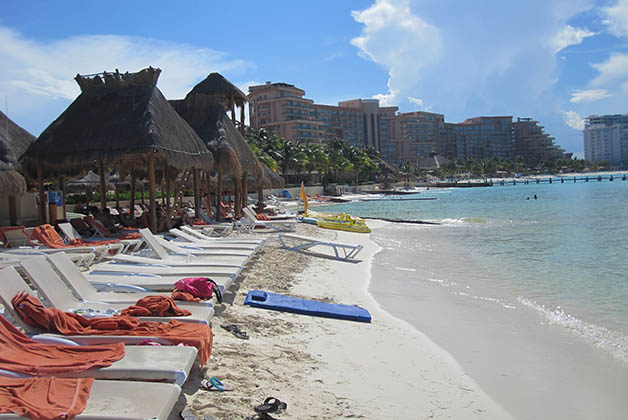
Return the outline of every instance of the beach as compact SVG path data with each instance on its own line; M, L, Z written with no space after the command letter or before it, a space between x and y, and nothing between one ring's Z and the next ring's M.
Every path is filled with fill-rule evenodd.
M269 240L245 270L217 309L217 316L213 319L214 345L211 359L204 371L197 371L184 386L182 396L170 418L179 418L180 411L186 406L199 418L208 413L219 419L245 418L254 414L253 407L273 396L288 404L287 410L274 416L284 419L306 419L387 418L404 419L435 418L478 419L508 419L512 417L478 386L449 354L416 329L384 311L369 292L373 257L380 249L367 235L325 230L303 224L297 224L298 234L364 246L356 264L280 249L276 234L259 234ZM371 312L373 323L361 323L271 311L244 306L243 302L248 291L256 288L311 299L362 306ZM221 392L199 389L200 378L214 376L235 387L233 391ZM222 328L221 324L236 324L251 337L247 340L238 338ZM371 228L385 226L387 222L369 221Z

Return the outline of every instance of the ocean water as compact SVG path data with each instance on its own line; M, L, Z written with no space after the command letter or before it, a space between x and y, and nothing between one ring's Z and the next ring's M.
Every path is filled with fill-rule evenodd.
M326 207L325 211L346 212L358 216L430 221L439 225L391 224L373 231L372 237L382 248L374 260L370 291L385 309L415 326L452 354L478 383L519 418L625 418L628 406L625 396L628 378L628 181L614 181L494 186L483 188L433 190L397 198L437 198L433 200L396 200L347 203Z

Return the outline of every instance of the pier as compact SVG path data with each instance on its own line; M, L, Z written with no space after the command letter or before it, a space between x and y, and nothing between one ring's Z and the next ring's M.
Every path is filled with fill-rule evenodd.
M498 185L502 186L522 184L526 185L531 184L551 184L558 183L562 184L566 183L587 182L600 182L605 181L610 182L618 180L625 181L627 180L628 175L624 174L619 175L606 175L584 176L562 177L535 178L531 178L507 180L493 181L492 185Z

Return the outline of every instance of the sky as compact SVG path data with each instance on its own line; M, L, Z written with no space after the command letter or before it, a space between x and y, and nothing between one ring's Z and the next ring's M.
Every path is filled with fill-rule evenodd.
M382 105L398 105L401 112L426 111L444 114L446 122L459 122L474 116L505 115L536 118L561 147L582 158L584 118L591 114L628 114L628 0L482 0L470 2L456 0L248 1L231 2L182 0L177 2L156 0L106 3L80 0L2 0L0 11L0 109L21 126L37 136L81 93L74 76L109 71L133 72L149 66L162 68L158 86L168 99L182 98L197 83L216 70L247 92L249 86L269 81L291 83L306 91L306 97L324 105L357 98L378 98Z

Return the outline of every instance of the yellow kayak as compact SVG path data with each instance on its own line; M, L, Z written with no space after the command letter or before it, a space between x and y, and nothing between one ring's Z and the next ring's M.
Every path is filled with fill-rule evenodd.
M365 223L364 219L357 217L351 216L350 214L342 213L339 214L337 213L315 212L309 211L307 217L315 218L320 220L335 221L350 222L352 221L356 223Z
M357 222L353 221L346 221L338 220L334 221L328 220L317 220L317 226L328 229L340 230L359 233L370 233L371 229L364 223Z

